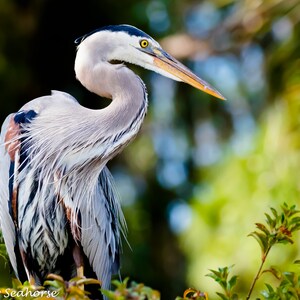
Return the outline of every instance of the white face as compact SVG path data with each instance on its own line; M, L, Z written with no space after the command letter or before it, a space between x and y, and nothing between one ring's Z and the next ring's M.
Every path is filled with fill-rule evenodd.
M162 69L158 68L154 63L154 59L155 51L159 52L163 50L162 49L159 43L154 40L150 38L145 37L131 36L125 32L108 32L109 39L114 45L112 50L107 57L108 61L111 60L118 60L123 61L134 64L153 71L170 78L174 80L181 81L178 77L176 77ZM103 31L103 38L105 34Z

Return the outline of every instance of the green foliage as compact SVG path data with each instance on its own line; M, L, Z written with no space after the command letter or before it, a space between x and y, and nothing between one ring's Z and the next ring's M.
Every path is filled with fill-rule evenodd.
M81 278L75 277L69 281L64 281L62 277L54 274L50 274L45 282L43 286L35 286L26 281L22 284L19 280L13 279L12 284L12 288L0 288L0 299L2 299L1 295L6 298L18 300L43 300L47 299L66 300L76 300L89 299L89 293L85 291L84 286L92 284L99 285L100 290L100 283L97 279ZM129 278L127 278L121 282L117 280L111 281L115 288L114 290L102 290L102 293L107 296L108 299L113 300L123 300L127 299L136 300L160 300L160 293L152 288L148 287L141 283L132 282L128 285Z
M262 272L265 273L270 272L280 283L275 287L270 284L266 283L265 284L266 289L260 292L264 299L269 300L295 300L300 299L300 272L282 272L277 269L273 267ZM238 294L233 292L233 290L236 286L236 282L237 276L232 276L228 281L229 272L231 268L225 267L223 268L219 268L218 271L212 270L211 269L212 273L207 275L214 279L223 289L224 293L217 292L217 294L222 300L239 299L243 299ZM246 298L249 299L250 295Z
M265 213L266 219L266 224L256 223L256 228L259 230L248 234L256 239L261 249L261 263L251 285L246 299L250 299L255 286L258 280L263 273L271 273L278 279L280 279L280 283L277 288L273 288L270 284L266 284L267 290L262 291L262 295L267 299L298 299L299 287L299 277L300 275L292 272L285 272L281 273L277 268L273 267L264 271L263 270L263 266L270 251L275 244L293 244L292 233L300 229L300 220L299 216L300 211L296 209L296 205L289 206L285 203L281 206L281 210L280 214L276 209L271 208L271 214ZM209 270L212 272L208 276L214 279L221 287L224 293L217 292L217 295L223 300L239 299L238 295L233 291L237 282L237 276L235 275L229 278L229 273L232 267L224 267L217 270Z
M57 293L58 297L62 297L64 299L89 299L88 296L89 293L85 291L83 287L86 285L95 284L99 285L99 289L100 287L100 283L98 280L89 278L80 278L76 277L67 282L60 276L54 274L50 274L48 277L48 281L47 279L44 283L44 287L45 286L52 291Z
M280 215L273 207L271 210L272 215L265 213L267 226L260 223L256 223L256 226L259 231L250 232L250 236L254 237L259 244L261 248L262 254L262 258L264 261L268 253L273 245L281 243L285 244L288 243L293 243L292 236L293 232L300 229L300 217L298 216L300 211L296 210L294 206L289 207L285 202L282 208L282 212Z
M285 202L281 207L282 212L279 214L275 208L271 208L272 215L265 213L267 226L260 223L256 223L256 226L259 231L255 231L250 234L250 236L254 237L260 246L262 255L261 258L261 264L251 286L248 294L247 299L249 299L251 295L255 285L262 272L262 269L266 259L272 247L277 244L289 244L287 243L293 244L294 242L292 239L292 233L300 229L300 219L299 215L300 211L296 209L295 204L289 207Z
M6 262L8 259L6 251L6 248L4 244L0 244L0 257L4 259Z
M54 299L56 298L50 296L49 291L46 291L44 287L40 286L34 286L32 285L28 282L27 281L22 284L19 280L18 280L14 278L12 280L12 287L10 288L0 288L0 300L1 298L2 300L1 295L5 298L17 300L30 300L35 299L39 300L50 299ZM59 295L55 293L54 295Z
M114 291L106 290L102 290L102 292L108 299L113 300L123 300L127 299L140 300L159 300L160 298L160 293L152 288L148 287L141 283L137 283L133 281L128 285L129 278L125 278L124 281L121 282L117 280L112 281L112 284L116 287Z
M276 275L277 278L279 276L280 283L279 284L276 288L272 287L271 285L266 283L266 290L262 291L262 296L267 300L295 300L300 299L300 275L299 273L291 272L284 272L282 273L277 270Z
M237 280L238 276L235 275L229 278L229 273L232 267L233 266L230 267L218 268L218 270L209 270L212 272L206 275L212 278L220 285L224 292L225 293L221 293L217 292L217 294L221 299L226 300L234 300L238 299L237 294L233 292L233 290L237 282Z
M27 281L22 284L20 281L14 278L12 281L12 288L0 288L0 298L2 294L6 299L9 295L11 299L20 300L30 300L34 299L41 300L49 299L66 300L74 300L89 299L88 294L90 294L83 289L84 285L94 284L98 284L100 289L100 283L97 279L78 278L74 278L69 281L64 281L62 277L54 274L50 274L45 282L43 286L36 286L31 284Z
M5 262L8 262L8 256L6 250L6 249L3 238L2 233L0 230L0 256L3 260L4 259Z

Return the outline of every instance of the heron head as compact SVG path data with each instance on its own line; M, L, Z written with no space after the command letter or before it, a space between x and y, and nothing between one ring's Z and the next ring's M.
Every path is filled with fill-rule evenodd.
M102 52L102 58L104 54L105 56L104 60L111 61L117 60L132 63L153 71L177 81L182 81L206 93L214 96L225 101L225 97L221 95L218 91L196 75L185 66L161 48L158 42L147 34L135 27L128 25L116 25L114 26L106 26L92 32L76 40L75 43L79 43L83 42L87 39L101 40L101 50L98 47L98 51Z

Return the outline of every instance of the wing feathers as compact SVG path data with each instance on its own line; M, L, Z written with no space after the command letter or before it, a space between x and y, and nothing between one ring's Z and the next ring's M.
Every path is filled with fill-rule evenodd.
M123 222L123 216L115 191L114 193L112 177L107 167L104 167L99 177L97 193L93 199L92 205L85 205L79 208L82 216L82 233L81 244L84 252L89 259L89 261L98 278L102 281L102 288L108 288L110 285L111 275L115 273L119 270L119 253L121 250L121 229Z
M14 155L11 154L7 148L8 137L7 133L10 132L9 127L10 129L11 120L13 119L13 115L9 115L4 122L1 129L0 146L0 158L1 156L0 166L0 211L1 229L4 239L6 247L10 260L12 266L17 276L18 276L17 267L17 261L15 253L16 235L15 227L12 216L12 211L9 205L10 197L10 185L13 191L13 182L10 178L10 174L12 173L13 164L11 164L12 159L14 159Z

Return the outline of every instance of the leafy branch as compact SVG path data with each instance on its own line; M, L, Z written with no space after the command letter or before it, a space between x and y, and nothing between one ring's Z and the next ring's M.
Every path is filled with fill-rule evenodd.
M113 300L123 300L127 299L138 300L160 300L160 294L158 291L144 285L145 284L133 282L132 281L129 285L129 278L125 278L123 281L113 280L112 283L115 287L115 291L107 290L102 290L102 292L108 299Z
M300 275L295 273L296 272L281 272L277 269L271 268L270 270L266 270L267 272L271 272L276 278L280 280L280 282L277 288L273 288L270 284L266 284L266 290L262 291L262 293L263 297L267 300L275 300L296 299L300 299Z
M261 263L257 273L255 276L246 299L249 300L252 293L256 283L260 276L265 262L268 255L273 246L277 244L293 244L292 233L300 229L300 219L299 215L300 211L296 209L295 205L289 207L285 202L281 207L282 211L279 215L275 208L271 208L271 215L266 213L265 212L266 220L266 225L260 223L256 223L256 228L259 230L248 234L256 239L261 249Z
M219 297L224 300L234 300L238 299L238 298L237 294L233 292L233 290L236 284L237 280L238 277L235 275L230 278L229 277L229 273L233 266L230 267L218 268L218 270L209 270L212 272L206 275L212 278L223 288L224 293L222 293L216 292Z
M267 290L261 292L266 299L278 300L283 299L293 299L287 295L299 295L294 299L300 299L300 276L295 273L287 272L282 273L273 268L263 271L264 264L273 246L277 244L293 244L292 234L300 229L300 219L299 215L300 211L296 209L294 205L289 207L285 202L281 207L281 211L279 214L276 209L271 208L271 214L265 214L266 220L266 224L258 223L255 224L257 230L248 235L251 236L257 241L261 249L261 262L258 270L253 280L246 298L248 300L251 296L257 281L264 272L271 272L276 278L281 280L279 286L275 289L270 285L266 284ZM229 267L220 268L217 270L209 270L212 272L206 276L213 278L221 287L224 293L217 292L217 295L223 300L234 300L238 299L238 295L233 291L237 282L237 276L229 277L229 273L233 266Z

